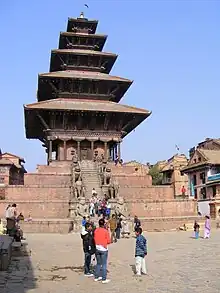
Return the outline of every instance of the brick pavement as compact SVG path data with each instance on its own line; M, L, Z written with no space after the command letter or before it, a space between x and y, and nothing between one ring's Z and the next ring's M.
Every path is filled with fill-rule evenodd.
M212 293L220 293L220 288L219 253L220 231L214 230L210 240L199 239L197 240L191 238L191 232L148 233L149 253L147 260L149 275L138 278L134 276L132 271L134 246L134 239L124 239L117 243L110 246L109 265L109 276L113 282L106 284L96 283L89 279L85 278L82 273L82 261L83 257L79 235L75 234L62 235L48 234L34 234L27 235L28 245L25 253L14 257L7 273L0 272L0 293L32 293L67 292L88 293L102 293L105 289L105 293L115 292L128 293L134 292L137 293L147 292L154 293L203 293L207 292Z

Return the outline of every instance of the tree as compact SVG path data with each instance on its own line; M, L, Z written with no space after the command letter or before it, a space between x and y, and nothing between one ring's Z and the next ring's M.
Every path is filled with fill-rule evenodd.
M150 174L152 178L152 185L161 185L162 183L162 177L163 177L162 172L161 174L157 164L155 165L154 165L150 168L149 172L149 176Z

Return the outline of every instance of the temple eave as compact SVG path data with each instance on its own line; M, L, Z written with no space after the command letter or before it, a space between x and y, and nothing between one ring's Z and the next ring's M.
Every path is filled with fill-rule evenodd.
M104 39L106 40L108 36L104 34L92 34L82 33L66 32L60 32L60 35L67 36L85 37L86 38L97 38Z

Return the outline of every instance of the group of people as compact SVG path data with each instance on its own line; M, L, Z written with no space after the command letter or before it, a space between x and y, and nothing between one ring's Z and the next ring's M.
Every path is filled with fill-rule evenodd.
M24 217L22 213L18 214L17 209L17 205L15 204L11 204L13 205L8 205L5 211L6 225L6 229L4 226L2 220L0 220L0 234L6 234L12 237L13 237L16 242L20 242L25 239L23 236L23 232L19 224L20 222L24 220Z
M83 218L82 224L84 225L81 233L81 237L83 241L84 261L84 275L90 277L94 277L94 281L100 281L104 284L109 283L110 279L107 279L107 270L108 250L108 246L113 243L120 239L120 227L119 223L123 220L121 218L117 219L116 215L113 214L110 220L106 221L104 217L100 219L98 223L99 227L97 229L95 226L89 219ZM146 238L142 235L142 231L141 224L140 220L135 215L134 222L134 229L136 237L135 257L136 265L136 275L140 276L147 273L146 269L145 258L147 254L147 242ZM96 262L96 267L94 271L92 271L91 266L92 256L95 256Z
M108 200L108 197L105 195L103 199L100 199L98 198L96 190L93 188L92 192L92 196L90 200L89 211L90 216L93 217L94 217L96 214L99 218L101 215L106 217L109 218L111 213L111 204Z
M210 218L207 214L205 217L204 233L204 239L209 239L211 230ZM199 238L200 226L198 222L196 221L195 220L194 227L195 239L198 239Z

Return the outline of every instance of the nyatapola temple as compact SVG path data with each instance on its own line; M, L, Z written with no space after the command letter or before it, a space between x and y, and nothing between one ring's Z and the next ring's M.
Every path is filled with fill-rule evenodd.
M142 224L145 229L170 229L192 220L196 214L194 201L176 199L174 189L171 185L167 186L152 186L152 179L148 172L148 166L133 161L128 163L123 162L121 143L124 138L151 114L150 111L119 103L133 82L129 79L115 76L109 74L117 58L116 54L102 51L107 38L106 35L96 33L98 20L87 20L82 12L79 18L68 18L67 31L60 33L59 48L51 50L50 72L38 74L38 84L37 101L24 106L26 138L40 140L47 154L47 162L43 165L38 165L35 173L26 173L23 163L25 159L8 153L2 153L0 161L0 180L1 184L0 193L0 216L4 216L5 206L9 203L16 202L20 211L26 216L31 215L32 223L25 223L24 230L35 232L67 232L78 227L78 221L84 215L88 214L88 203L94 187L99 197L108 196L114 209L126 217L131 218L136 214L142 218Z

